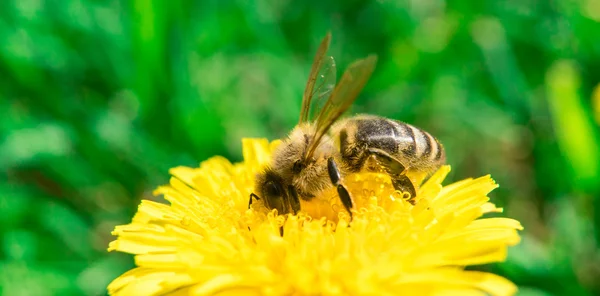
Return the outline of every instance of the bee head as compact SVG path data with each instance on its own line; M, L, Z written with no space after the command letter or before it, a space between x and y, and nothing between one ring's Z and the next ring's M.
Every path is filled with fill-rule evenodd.
M294 213L299 210L299 200L295 189L290 185L285 184L283 178L270 168L266 168L265 171L257 175L256 180L255 189L267 208L272 209L277 209L279 214L284 214L292 212Z

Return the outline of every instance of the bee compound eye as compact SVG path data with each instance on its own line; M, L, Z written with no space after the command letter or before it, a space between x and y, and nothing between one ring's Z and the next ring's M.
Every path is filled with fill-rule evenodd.
M265 193L270 197L276 197L281 196L281 192L280 188L275 182L271 181L270 181L265 184Z

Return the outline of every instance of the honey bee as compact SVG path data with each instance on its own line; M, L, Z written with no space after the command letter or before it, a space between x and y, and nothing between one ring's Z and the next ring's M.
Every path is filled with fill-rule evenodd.
M445 151L439 141L427 132L406 123L372 115L358 115L340 120L341 115L351 106L375 69L377 59L376 55L370 55L351 64L342 76L340 82L336 85L335 61L326 54L332 36L328 33L322 41L316 53L303 96L299 123L274 151L270 165L255 177L255 192L250 195L249 208L253 199L262 199L267 208L276 210L281 214L291 213L296 214L300 209L300 200L309 201L334 185L341 201L352 219L353 199L344 185L344 176L364 170L371 171L376 170L386 172L390 177L394 188L409 195L409 201L413 202L416 195L415 186L406 174L409 170L430 173L445 163ZM366 165L368 160L375 160L376 166Z

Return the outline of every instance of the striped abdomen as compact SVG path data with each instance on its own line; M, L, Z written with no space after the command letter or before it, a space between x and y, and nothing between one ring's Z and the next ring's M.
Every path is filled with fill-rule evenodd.
M383 150L401 161L403 165L411 169L427 171L435 170L445 162L445 153L442 145L430 134L418 128L402 122L380 117L368 115L362 115L347 119L337 127L339 135L342 160L347 164L350 170L357 171L361 169L368 155L366 152L368 148L377 148Z

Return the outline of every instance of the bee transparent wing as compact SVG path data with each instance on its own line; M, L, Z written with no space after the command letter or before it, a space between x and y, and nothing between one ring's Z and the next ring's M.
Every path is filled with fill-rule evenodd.
M335 87L336 81L336 67L334 58L331 56L326 56L323 60L315 85L312 95L311 106L309 106L309 114L308 120L315 120L318 113L324 106L327 100L330 96Z
M370 55L366 58L353 62L344 73L339 83L334 89L316 118L316 131L308 148L305 157L310 158L314 152L320 141L323 136L341 115L350 107L366 84L373 72L377 62L377 55Z
M319 107L310 107L316 105L322 105L325 98L329 97L336 83L336 70L334 58L326 55L328 50L332 34L328 33L321 42L315 55L307 83L304 91L300 115L299 123L307 122L313 118L312 110L320 110Z

